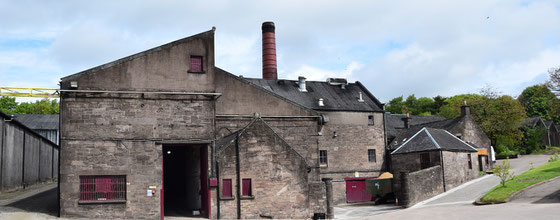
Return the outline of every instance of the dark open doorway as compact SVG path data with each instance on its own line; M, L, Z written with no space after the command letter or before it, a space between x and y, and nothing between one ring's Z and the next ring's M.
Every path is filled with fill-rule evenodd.
M206 145L164 145L163 148L164 191L164 216L208 217L207 202L208 195L207 191L207 149Z

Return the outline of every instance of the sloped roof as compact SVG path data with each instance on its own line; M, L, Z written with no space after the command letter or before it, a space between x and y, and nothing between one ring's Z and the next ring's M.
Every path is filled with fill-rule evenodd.
M418 131L391 153L392 154L399 154L417 152L429 151L438 150L453 151L472 152L476 152L477 149L458 138L453 135L444 129L440 129L424 127Z
M403 120L403 118L407 117L407 115L405 114L396 114L386 113L386 122L387 136L390 137L396 137L404 128L405 130L405 124ZM441 116L418 116L412 115L410 116L411 120L410 122L412 126L429 123L432 122L441 121L445 120L445 117Z
M547 128L551 128L550 127L553 123L553 121L545 121L544 123Z
M271 134L275 136L282 142L294 153L301 159L302 159L307 167L309 165L306 159L300 154L277 133L264 121L260 118L254 118L251 122L244 127L224 137L216 142L216 153L219 155L225 150L232 145L236 139L238 135L241 136L252 126L254 126L258 123L263 123L265 130L268 130ZM262 132L258 132L261 134L266 132Z
M409 138L423 128L426 127L439 129L450 130L462 120L463 120L463 117L457 117L459 118L446 119L444 120L431 122L418 125L411 126L409 129L402 129L396 136L392 143L389 144L388 148L391 149L396 149L403 141L405 139Z
M18 121L19 121L26 126L32 129L37 130L59 130L59 114L17 114L19 115L14 115L14 118Z
M542 121L544 125L544 120L543 122L540 116L534 116L532 117L524 118L526 119L522 122L522 126L525 127L535 127L539 121Z
M370 112L383 112L383 104L376 98L359 82L347 84L344 89L339 85L330 85L329 83L320 81L306 81L306 86L307 92L301 92L298 88L297 80L275 80L251 78L239 78L266 90L309 109L320 111L347 111ZM325 106L319 106L318 101L321 97ZM363 102L358 101L360 91L362 94Z

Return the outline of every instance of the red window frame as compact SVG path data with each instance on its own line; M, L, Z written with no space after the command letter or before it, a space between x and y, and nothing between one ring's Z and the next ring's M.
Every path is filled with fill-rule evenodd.
M222 179L222 198L233 198L232 189L232 179Z
M198 73L203 72L203 57L201 56L191 56L190 59L190 72L194 72Z
M79 176L80 185L79 190L79 202L83 202L87 203L92 202L122 202L126 201L126 175L85 175L83 176Z
M251 197L252 195L252 182L250 178L246 178L242 179L242 196L247 197Z

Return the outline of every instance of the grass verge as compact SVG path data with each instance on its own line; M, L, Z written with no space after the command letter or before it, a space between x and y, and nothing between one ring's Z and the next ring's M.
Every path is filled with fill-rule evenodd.
M516 176L512 179L506 182L505 186L499 185L495 187L485 194L480 201L489 203L494 202L504 202L508 198L514 193L527 187L532 185L555 177L560 176L560 160L556 160L542 165L536 168L533 168L523 173Z

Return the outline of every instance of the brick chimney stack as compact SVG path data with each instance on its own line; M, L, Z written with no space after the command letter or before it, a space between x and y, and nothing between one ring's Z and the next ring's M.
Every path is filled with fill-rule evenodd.
M277 66L276 55L275 32L275 26L273 22L264 22L262 25L262 61L263 69L262 71L263 79L272 79L277 80Z
M470 115L470 106L468 106L466 101L464 101L463 105L461 107L461 115L462 117L468 115Z

